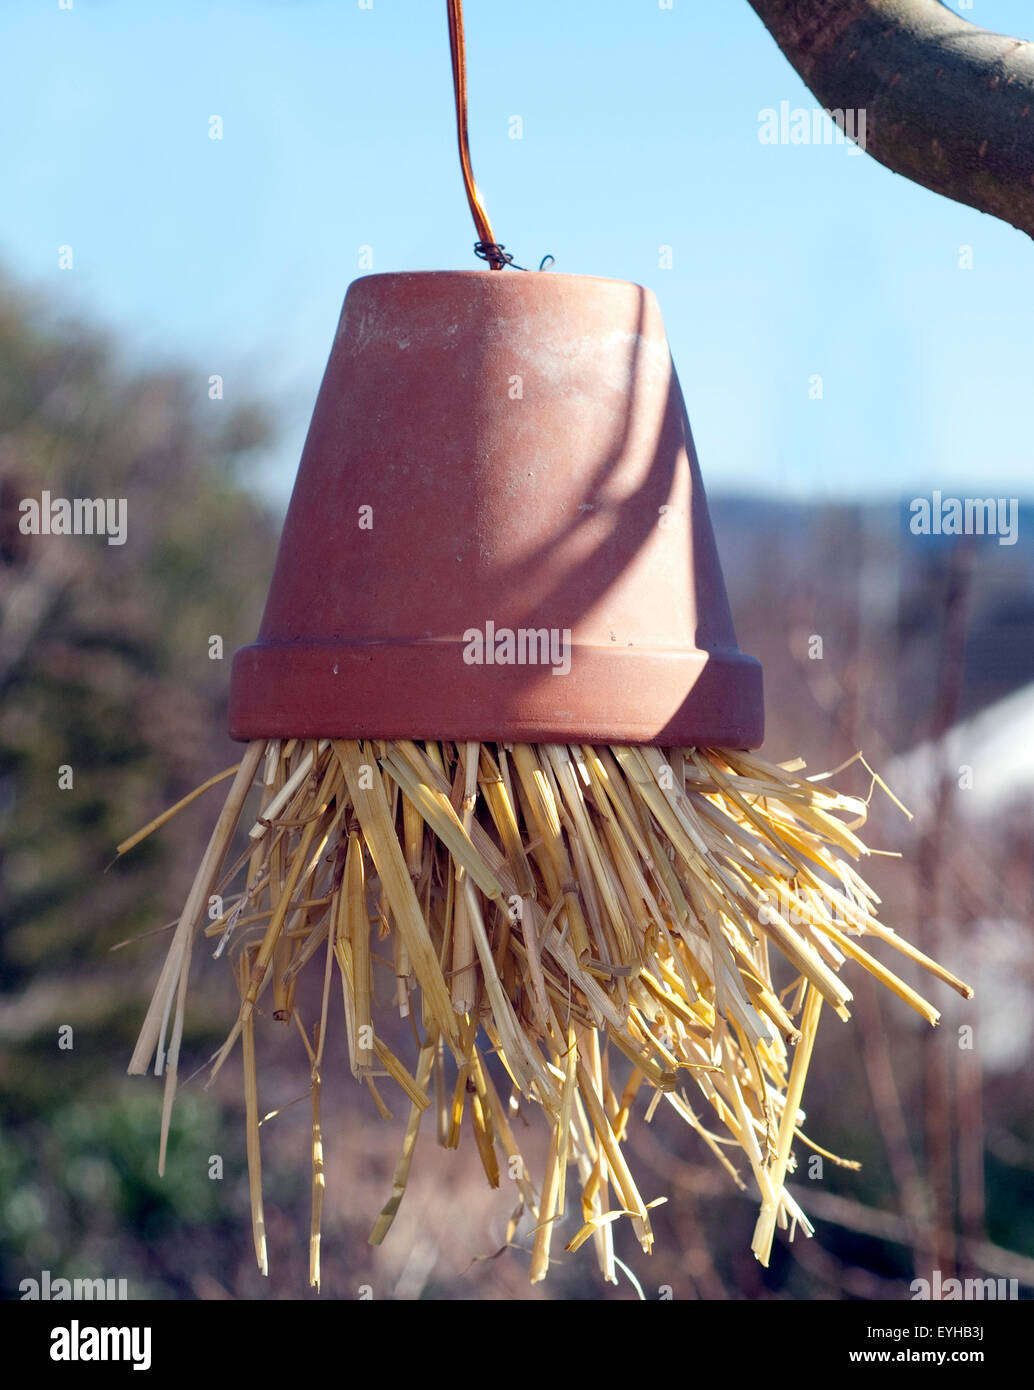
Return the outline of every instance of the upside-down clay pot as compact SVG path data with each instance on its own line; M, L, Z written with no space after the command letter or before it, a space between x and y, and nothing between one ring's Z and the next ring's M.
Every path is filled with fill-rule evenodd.
M240 741L263 737L421 738L757 747L764 736L760 664L738 648L685 409L655 295L631 282L510 270L382 274L360 278L350 286L304 448L258 640L235 656L230 697L230 734Z

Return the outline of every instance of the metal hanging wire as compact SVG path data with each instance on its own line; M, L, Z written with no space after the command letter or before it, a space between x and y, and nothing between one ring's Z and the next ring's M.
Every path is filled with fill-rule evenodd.
M474 177L470 156L467 111L466 62L462 7L462 0L447 0L447 6L460 161L467 199L479 238L474 247L475 255L488 262L492 270L503 270L507 265L522 271L526 268L517 265L503 245L497 242ZM547 254L540 263L539 270L545 269L555 259Z

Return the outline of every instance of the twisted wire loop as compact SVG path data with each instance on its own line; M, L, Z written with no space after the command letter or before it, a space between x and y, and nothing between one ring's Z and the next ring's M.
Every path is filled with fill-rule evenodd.
M511 254L506 251L503 245L495 242L477 241L474 246L475 255L489 263L492 269L501 269L510 264L516 269L525 269L516 265Z

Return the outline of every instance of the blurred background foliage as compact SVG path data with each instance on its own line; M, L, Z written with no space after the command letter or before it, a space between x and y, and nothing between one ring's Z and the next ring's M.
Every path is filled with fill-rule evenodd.
M309 1182L308 1069L298 1036L264 1018L259 1032L261 1108L281 1111L262 1131L271 1278L256 1274L251 1245L239 1075L229 1065L210 1092L195 1075L177 1100L166 1177L156 1175L160 1083L123 1074L167 940L160 932L179 910L219 801L216 790L111 868L115 844L237 757L224 732L230 656L257 632L280 524L252 489L248 466L272 429L261 407L210 400L206 376L125 362L97 330L56 319L47 303L3 284L0 299L0 1291L11 1298L24 1277L128 1277L132 1297L306 1297ZM1016 741L1003 755L1020 766L1034 680L1034 517L1025 509L1017 547L911 536L904 504L807 507L735 497L711 500L741 644L766 666L770 757L805 756L813 772L838 764L862 747L918 812L911 826L889 802L876 798L868 840L905 856L871 861L887 920L978 987L973 1005L931 985L945 1022L933 1031L849 972L859 997L851 1025L825 1020L805 1099L811 1137L863 1166L798 1173L801 1202L817 1224L815 1239L780 1240L768 1272L749 1255L755 1195L740 1193L665 1105L649 1127L638 1114L629 1149L646 1199L666 1195L650 1260L619 1230L618 1252L649 1298L668 1285L676 1298L908 1298L908 1280L931 1271L1019 1279L1022 1295L1034 1288L1034 1100L1031 1093L1033 776L1022 771L972 813L958 784L959 753L937 754L954 730L983 777L1002 778L980 738L982 711ZM324 1297L474 1298L638 1297L634 1283L601 1284L590 1250L559 1258L546 1286L528 1287L526 1254L502 1248L514 1194L488 1190L469 1134L454 1154L422 1135L408 1195L386 1246L373 1251L365 1239L389 1189L406 1110L384 1122L344 1068L326 1076L323 1117L329 1179L324 1221ZM23 536L18 503L46 489L55 496L126 498L129 538ZM188 1078L217 1048L236 1009L229 971L196 953L181 1075ZM534 1114L519 1115L529 1158L538 1153ZM870 782L857 765L839 780L864 794ZM58 1046L61 1026L72 1026L73 1048ZM581 1223L571 1202L563 1239ZM963 1026L974 1027L974 1047L959 1047ZM211 638L222 638L224 659L210 659ZM73 787L58 789L62 766L72 768ZM529 1246L526 1217L516 1243Z

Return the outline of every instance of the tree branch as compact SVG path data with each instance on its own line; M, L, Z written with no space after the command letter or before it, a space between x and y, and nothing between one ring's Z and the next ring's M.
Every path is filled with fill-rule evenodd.
M966 22L936 0L748 0L801 78L827 110L865 111L865 150L886 167L940 194L998 217L1034 237L1034 43L992 33Z

